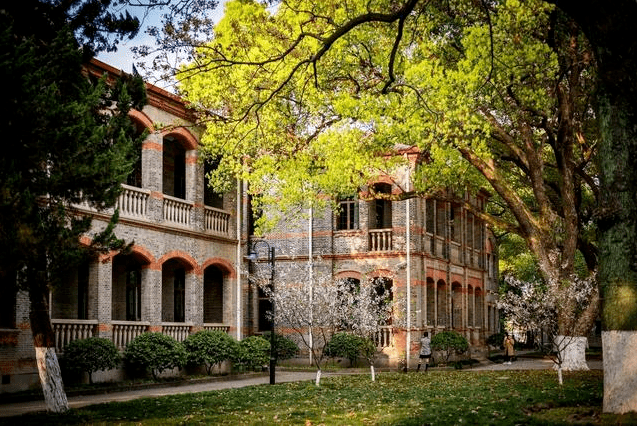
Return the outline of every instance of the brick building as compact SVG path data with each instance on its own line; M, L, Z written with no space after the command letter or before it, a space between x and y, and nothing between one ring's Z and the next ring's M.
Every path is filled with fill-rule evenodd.
M144 109L130 114L140 133L146 128L150 133L141 148L141 160L125 184L117 205L121 213L116 235L134 243L131 255L107 254L70 272L66 286L54 290L50 297L50 312L59 353L69 341L94 335L109 338L121 349L136 336L146 331L160 331L181 340L200 329L222 330L239 339L265 330L263 298L247 279L248 263L244 255L255 240L250 234L249 199L241 184L225 195L213 194L205 184L205 172L210 166L199 161L198 132L190 112L179 98L159 88L147 84L149 103ZM409 288L411 296L411 347L414 352L421 332L453 329L465 334L476 350L484 346L485 337L499 329L494 299L497 281L497 256L494 240L484 225L460 206L432 199L362 201L356 197L341 201L340 213L327 212L274 232L264 237L276 251L276 265L305 266L312 259L312 268L356 281L366 276L380 278L394 299L406 297ZM0 393L22 390L39 384L30 329L27 293L2 296L4 310L0 326ZM406 348L406 329L387 327L378 342L392 364ZM97 212L83 205L75 208L93 217L95 230L103 229L113 211ZM116 75L121 72L95 59L87 68L91 73ZM378 192L395 192L397 187L390 179L374 184ZM471 202L483 208L486 195L481 194ZM123 374L119 371L108 373L110 379ZM412 158L418 157L412 149L406 151ZM408 175L402 174L402 182L408 181Z

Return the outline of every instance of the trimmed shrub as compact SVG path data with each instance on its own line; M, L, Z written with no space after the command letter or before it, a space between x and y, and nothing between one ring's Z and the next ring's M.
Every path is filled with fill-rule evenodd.
M250 370L261 370L263 366L267 366L270 356L270 342L261 336L251 336L245 338L239 342L233 355L232 361L235 368Z
M503 342L505 337L505 333L497 333L489 336L486 341L487 345L502 349L503 347Z
M187 363L187 355L183 345L170 336L164 334L159 332L147 332L140 335L128 344L124 354L124 358L128 364L134 368L140 368L151 373L153 378L157 379L158 375L166 369L181 368Z
M447 363L452 354L461 354L467 351L469 347L469 344L464 336L454 331L446 331L434 335L431 340L431 350L444 352L445 357L445 363Z
M360 356L364 357L369 359L374 353L376 349L371 339L344 332L340 332L333 335L327 344L324 350L326 355L332 357L340 357L347 358L350 362L351 366L355 366Z
M121 359L119 352L111 340L104 338L94 337L76 340L71 342L65 346L62 361L63 366L69 371L82 372L88 373L89 383L93 385L92 373L97 371L113 369L119 366Z
M223 361L230 360L235 352L238 344L236 340L225 332L219 331L210 331L204 330L188 336L183 342L184 347L188 355L188 363L199 365L205 365L208 375L210 375L215 365L220 365Z
M299 349L298 345L294 341L289 338L282 335L275 334L275 349L278 359L289 359L293 357L298 353Z

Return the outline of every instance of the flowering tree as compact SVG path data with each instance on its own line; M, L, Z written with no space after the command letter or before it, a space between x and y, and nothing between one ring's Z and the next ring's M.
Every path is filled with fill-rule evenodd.
M325 361L325 347L334 333L341 331L347 331L362 337L372 337L387 320L391 311L391 301L377 291L377 285L374 280L366 280L358 285L353 281L346 279L334 279L329 273L323 274L314 273L310 281L309 269L298 270L291 267L278 267L276 273L276 284L273 292L269 285L269 277L267 268L256 268L251 277L252 282L263 289L274 305L274 323L294 332L312 355L312 360L317 369L316 385L320 385L323 362ZM366 356L371 365L372 379L375 380L374 364L374 354Z
M358 290L352 289L348 296L349 300L347 306L348 311L349 325L352 333L364 338L372 338L380 332L380 328L388 323L388 320L392 312L393 302L383 292L379 292L379 287L384 286L378 284L375 279L363 281ZM375 370L374 365L376 352L367 353L366 351L365 355L370 365L372 381L375 381Z
M531 283L519 280L509 274L503 277L509 289L498 299L498 308L502 309L513 325L548 336L548 340L541 340L538 344L540 349L554 361L560 384L562 384L562 370L589 370L584 356L587 340L586 336L573 336L560 330L557 313L566 300L582 309L592 300L598 301L598 290L595 273L584 280L576 276L571 278L571 282L577 285L565 289L559 286L546 286L541 283ZM571 324L574 319L568 319Z

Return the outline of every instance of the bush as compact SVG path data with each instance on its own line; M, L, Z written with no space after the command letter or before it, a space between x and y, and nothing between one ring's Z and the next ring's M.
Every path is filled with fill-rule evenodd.
M469 347L469 345L465 337L454 331L447 331L435 334L431 340L431 350L444 352L445 356L445 363L449 361L450 356L453 354L461 354L467 351Z
M289 359L293 357L298 353L299 349L298 345L291 339L281 335L275 334L275 349L278 359Z
M89 379L89 383L93 385L92 373L97 371L113 369L119 366L121 359L119 352L111 340L104 338L94 337L76 340L71 342L65 346L62 361L65 368L71 371L88 373Z
M188 362L197 365L205 365L208 374L210 375L214 366L219 364L226 360L231 360L232 356L236 350L237 342L234 338L222 331L210 331L204 330L188 336L184 341L183 344L188 356Z
M497 333L489 336L486 341L487 345L488 345L499 348L503 348L503 342L505 337L505 333Z
M170 336L157 332L148 332L140 335L130 342L126 348L124 355L125 360L134 368L140 368L146 371L150 371L155 380L159 374L167 369L180 368L186 365L187 359L187 355L183 345Z
M376 349L371 339L344 332L340 332L333 335L324 350L326 355L332 357L342 357L346 358L350 361L350 365L353 366L356 364L359 357L370 358L374 353Z
M233 355L232 360L236 368L251 370L261 370L262 367L267 365L270 357L270 342L261 336L250 336L239 342Z

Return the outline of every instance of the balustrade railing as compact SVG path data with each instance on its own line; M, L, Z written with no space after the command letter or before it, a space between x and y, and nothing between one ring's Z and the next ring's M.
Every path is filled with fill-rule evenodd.
M206 231L218 234L228 234L229 226L230 214L217 209L205 206L205 210L204 221L204 226Z
M390 347L393 345L393 328L390 326L383 326L374 335L374 342L377 348L381 348Z
M182 323L171 323L163 322L162 325L162 333L163 333L172 337L176 340L180 342L184 341L190 333L191 325Z
M229 333L230 327L229 325L221 324L212 324L208 323L203 325L204 330L213 331L221 331L227 333Z
M168 222L179 225L188 226L191 224L191 213L193 209L193 203L169 196L164 195L163 206L163 219Z
M148 330L149 324L148 322L120 321L112 321L113 342L118 349L123 349L134 339Z
M142 218L147 217L148 207L148 202L150 195L150 191L122 184L123 191L118 198L116 207L119 207L120 215L129 217Z
M369 250L373 252L384 251L392 251L392 229L381 229L379 230L369 230Z
M88 338L94 336L98 322L94 320L58 319L51 319L52 326L54 331L56 351L61 352L67 344L75 340Z

